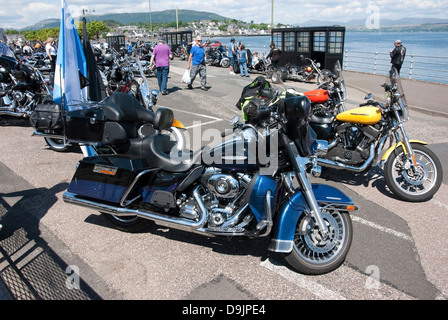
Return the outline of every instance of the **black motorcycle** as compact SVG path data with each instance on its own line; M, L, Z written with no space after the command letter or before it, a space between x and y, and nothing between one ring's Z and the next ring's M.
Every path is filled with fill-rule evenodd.
M129 135L127 128L131 114L124 113L124 117L117 119L122 107L110 104L101 110L85 109L77 114L72 114L68 126L73 125L72 133L80 135L79 139L88 138L101 141L103 147L113 146L115 153L106 155L85 153L85 158L80 161L68 189L63 196L64 202L98 210L118 229L126 231L137 231L147 226L148 221L210 236L237 237L270 237L269 250L285 254L287 262L299 272L310 274L320 274L332 271L341 265L349 251L352 239L352 224L348 211L356 209L352 200L334 187L318 184L311 184L307 176L307 171L318 174L315 157L326 150L325 143L315 140L309 130L308 121L311 109L309 100L305 97L293 97L281 100L279 104L260 110L257 114L259 127L240 123L237 117L232 121L234 136L212 148L206 147L193 151L176 149L169 137L159 133L140 138ZM132 115L141 118L151 117L156 130L160 131L173 126L173 114L170 109L159 108L154 115L142 113Z
M227 55L218 48L213 47L208 49L206 55L205 59L206 63L207 63L213 66L218 66L222 67L227 68L230 66L230 59L226 56Z
M0 115L28 118L33 112L37 105L47 100L52 100L51 95L51 91L49 85L49 79L45 79L42 74L38 69L9 57L4 56L0 56Z

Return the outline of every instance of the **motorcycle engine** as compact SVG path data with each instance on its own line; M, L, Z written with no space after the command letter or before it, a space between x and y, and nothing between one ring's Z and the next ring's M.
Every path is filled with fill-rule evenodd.
M214 169L211 169L203 175L201 181L204 187L204 193L202 197L203 203L209 213L208 222L208 228L221 228L223 232L225 228L231 228L237 225L241 228L243 225L240 223L242 219L245 226L250 220L244 219L244 214L247 204L241 201L251 180L252 176L241 174L226 174ZM197 214L200 210L193 199L189 199L184 204L180 206L180 215L186 218L193 219L197 219Z
M378 138L380 131L376 128L372 126L366 126L347 123L343 123L337 127L337 134L339 143L328 151L327 158L335 161L339 161L349 165L355 165L361 163L370 156L370 145Z

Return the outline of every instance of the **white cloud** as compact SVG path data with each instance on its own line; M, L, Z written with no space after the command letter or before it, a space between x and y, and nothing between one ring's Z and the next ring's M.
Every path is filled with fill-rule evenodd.
M311 20L347 21L353 19L360 19L367 18L366 8L372 3L380 9L381 18L396 19L408 17L421 17L448 18L448 0L378 0L374 1L366 0L274 0L274 23L285 23L296 24ZM212 12L237 20L271 23L271 8L272 0L229 0L225 1L219 0L170 0L166 1L142 0L66 0L73 16L80 16L83 8L98 14L132 12L149 12L150 1L152 12L178 8ZM0 27L7 28L20 28L31 25L48 18L60 18L60 0L33 1L29 0L22 0L19 5L15 2L10 0L0 0Z

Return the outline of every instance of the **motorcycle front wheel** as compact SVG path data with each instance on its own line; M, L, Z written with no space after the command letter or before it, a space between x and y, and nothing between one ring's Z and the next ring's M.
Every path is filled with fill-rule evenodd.
M410 202L421 202L430 199L438 190L442 182L443 176L443 172L441 164L437 156L428 148L420 144L410 143L414 152L415 160L417 163L417 167L410 166L405 153L403 147L399 147L394 150L386 161L384 168L384 172L385 182L395 196L402 200Z
M324 240L321 236L317 226L308 215L302 214L297 224L294 239L293 251L285 255L285 259L291 267L303 274L316 275L324 274L334 270L340 266L344 261L350 249L353 235L353 231L351 219L348 212L321 208L323 219L326 224L329 231L328 237Z

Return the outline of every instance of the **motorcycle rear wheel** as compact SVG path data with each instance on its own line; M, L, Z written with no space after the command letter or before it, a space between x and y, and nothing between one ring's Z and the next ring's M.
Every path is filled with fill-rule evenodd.
M135 216L129 216L119 217L115 215L106 213L102 213L102 216L116 229L126 232L132 233L136 233L140 232L144 230L151 224L150 220L145 219Z
M421 202L430 199L438 190L442 182L443 176L443 170L440 162L437 156L428 148L420 144L410 143L415 155L415 159L418 164L416 173L411 168L407 169L404 168L406 156L402 147L395 149L389 157L384 167L384 175L386 184L398 199L410 202Z
M324 240L320 236L317 225L307 215L302 214L297 224L294 239L293 251L285 255L285 259L291 267L301 273L311 275L318 275L327 273L336 269L343 263L350 249L353 235L353 229L351 219L348 212L321 208L323 219L327 226L329 231L328 239Z

